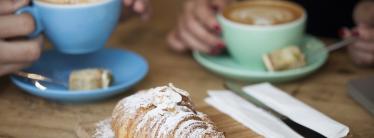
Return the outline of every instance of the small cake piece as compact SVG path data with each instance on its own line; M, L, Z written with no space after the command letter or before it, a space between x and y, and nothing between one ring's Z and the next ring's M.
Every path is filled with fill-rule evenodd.
M307 64L306 63L304 55L299 48L300 47L294 46L290 46L288 47L273 51L263 56L263 62L265 63L266 67L269 71L278 71L292 69L302 67Z
M97 89L106 88L110 86L113 80L111 72L107 70L103 69L97 69L91 68L89 69L75 70L71 72L70 76L69 77L69 90L77 91L78 90L93 90Z

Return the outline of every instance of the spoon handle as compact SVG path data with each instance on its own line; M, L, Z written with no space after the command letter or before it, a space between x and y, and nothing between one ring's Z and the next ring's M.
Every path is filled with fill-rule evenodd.
M53 81L49 78L38 74L25 72L21 71L16 71L18 72L13 73L14 75L26 78L33 80L42 81L50 81L48 82Z
M344 47L356 41L356 38L352 37L351 38L347 38L342 41L335 43L326 47L326 48L328 52L332 52L333 51Z
M68 84L62 81L60 81L43 76L43 75L32 73L20 71L13 73L13 75L21 77L28 79L30 79L35 87L41 90L45 90L47 89L47 85L44 84L51 84L55 85L62 86L65 88L68 88Z
M358 39L355 37L350 37L336 43L332 44L328 46L319 48L310 53L306 53L306 57L309 57L310 60L314 60L320 55L318 54L324 53L326 52L327 54L334 51L347 46L352 43L356 41Z

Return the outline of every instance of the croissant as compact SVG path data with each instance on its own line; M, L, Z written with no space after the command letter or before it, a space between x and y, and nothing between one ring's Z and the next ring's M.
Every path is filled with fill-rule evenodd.
M223 132L218 131L217 127L215 127L213 123L205 114L196 111L188 92L182 90L175 87L171 84L167 86L157 87L155 88L139 92L120 101L114 109L112 116L112 128L116 138L225 138Z

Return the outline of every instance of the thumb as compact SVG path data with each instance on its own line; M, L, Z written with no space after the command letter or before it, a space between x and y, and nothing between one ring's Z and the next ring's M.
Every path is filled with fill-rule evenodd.
M340 28L339 33L340 37L344 38L348 38L353 36L352 31L346 27L345 27L341 29Z
M374 41L374 26L372 27L369 26L365 24L361 23L357 24L357 30L359 34L359 37L363 39L364 40L370 41Z
M215 11L221 11L225 8L223 7L226 7L230 1L226 0L213 0L211 1L212 9Z

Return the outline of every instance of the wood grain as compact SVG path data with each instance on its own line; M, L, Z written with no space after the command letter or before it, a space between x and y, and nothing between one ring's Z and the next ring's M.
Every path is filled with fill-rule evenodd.
M53 138L57 137L72 138L76 137L76 129L80 122L91 122L99 120L109 116L118 100L138 90L166 84L172 81L176 86L191 92L194 103L204 112L207 113L228 136L233 138L242 137L251 137L255 135L251 131L227 116L208 106L203 100L207 95L206 91L209 89L223 89L222 84L224 79L204 69L194 61L190 54L177 54L169 50L165 41L165 37L168 31L174 26L177 14L180 10L182 1L176 0L151 0L154 12L153 18L148 22L143 22L137 18L128 19L121 23L113 34L107 46L132 50L142 55L148 60L150 67L150 71L146 78L132 89L127 91L120 95L100 102L81 104L68 104L51 102L28 94L17 88L11 83L7 77L0 78L0 138ZM351 79L370 76L374 74L373 68L360 68L352 65L349 58L344 50L333 53L326 64L318 71L312 75L303 79L297 81L276 85L288 92L292 95L338 121L349 126L351 133L348 137L367 138L374 137L374 118L347 95L346 82Z

